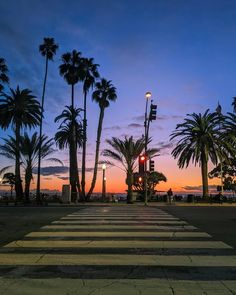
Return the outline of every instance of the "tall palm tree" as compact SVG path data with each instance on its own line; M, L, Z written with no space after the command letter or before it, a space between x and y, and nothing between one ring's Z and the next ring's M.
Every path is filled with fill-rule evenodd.
M9 83L9 79L7 75L8 73L8 68L7 66L4 58L0 58L0 92L3 91L4 87L3 84L7 84Z
M59 66L60 75L64 77L64 78L68 84L69 85L71 85L71 103L73 110L74 108L74 87L82 78L83 73L81 63L82 65L82 61L81 52L74 50L73 49L72 53L68 52L62 55L62 59L61 57L63 63Z
M79 116L81 109L75 109L71 107L66 106L66 108L60 115L55 118L55 123L62 119L62 122L59 127L59 131L55 135L55 139L57 146L58 144L59 149L63 149L69 147L70 175L70 183L71 187L72 201L77 201L77 189L80 194L80 186L78 170L77 157L77 147L81 147L83 138L82 124L77 120ZM75 130L75 136L71 131L73 127ZM80 196L81 199L81 193Z
M203 114L198 114L194 113L189 115L185 118L183 123L177 125L175 131L172 132L171 136L171 140L178 138L179 140L175 148L173 149L172 154L174 158L178 158L178 165L181 169L185 167L187 168L191 161L195 166L198 162L201 168L202 179L203 193L203 197L209 197L208 182L208 161L211 160L214 165L217 165L219 158L225 159L227 155L224 142L221 138L219 127L219 117L217 113L209 113L209 109Z
M100 144L102 129L103 124L104 114L106 108L109 107L110 101L115 101L117 98L116 89L111 82L103 78L101 81L96 83L95 86L95 91L93 92L92 99L99 105L100 111L98 124L97 133L96 147L94 168L93 175L93 176L90 189L87 196L87 199L89 199L94 189L96 182L99 157Z
M122 165L121 169L125 171L127 176L126 179L126 183L128 187L127 192L127 203L132 203L133 197L133 176L134 170L136 166L136 161L139 156L143 152L145 145L145 141L144 137L136 140L132 137L127 137L123 140L114 137L110 140L105 140L110 147L110 148L104 150L102 154L106 157L110 158L116 161ZM154 156L158 149L152 149L148 151L148 154ZM113 163L109 162L109 163L114 165Z
M6 94L2 94L3 99L0 99L0 127L4 129L4 130L11 126L15 133L16 146L15 165L15 171L16 183L15 187L16 193L16 199L21 199L23 196L23 191L20 173L20 133L22 127L28 127L30 128L35 127L40 124L41 112L40 105L36 98L29 89L20 90L19 86L17 86L16 90L10 89L10 95Z
M83 84L84 102L84 108L83 129L83 134L84 136L83 140L82 157L82 169L81 184L81 188L83 196L84 198L85 196L85 181L86 161L86 151L87 131L87 95L90 89L94 86L96 78L100 77L99 76L98 69L99 64L94 64L94 59L92 58L83 58L82 61L83 72L82 73Z
M233 112L236 113L236 97L233 97L232 108L233 106Z
M33 170L37 165L39 145L40 145L40 139L36 131L30 138L26 131L22 137L21 135L20 142L20 149L21 163L24 170L25 178L25 199L26 203L29 203L29 196L31 180L33 179ZM5 144L0 145L0 154L10 159L14 160L16 152L16 140L11 135L7 139L3 139ZM43 134L42 139L42 143L41 147L42 151L41 155L42 159L44 159L55 151L53 148L53 143L54 145L53 139L47 139L49 138ZM55 158L47 158L47 161L53 161L58 163L63 164L59 159Z
M42 127L43 123L44 103L45 94L48 68L48 61L51 60L52 62L54 55L55 55L58 48L58 44L55 44L54 38L44 38L44 42L39 47L39 51L44 58L45 56L45 72L44 79L42 96L41 107L40 129L39 134L39 138L42 139ZM41 149L42 144L42 140L41 139L39 143L38 156L38 168L37 181L37 185L36 196L38 201L40 201L40 177L41 163L41 159L42 147Z

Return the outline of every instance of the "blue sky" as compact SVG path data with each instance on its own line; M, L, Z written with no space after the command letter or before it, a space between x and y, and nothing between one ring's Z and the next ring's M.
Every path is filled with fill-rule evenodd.
M187 113L206 111L207 107L214 111L219 99L224 112L231 110L232 97L235 96L236 64L236 21L235 17L236 1L228 0L210 0L202 1L192 0L134 1L130 0L102 1L83 1L9 0L0 2L1 17L0 22L0 56L7 60L12 88L17 86L30 88L40 99L44 72L44 61L37 50L44 37L54 37L59 47L54 63L50 63L45 105L46 109L44 131L49 136L54 136L57 126L53 122L56 115L60 113L65 105L70 103L70 89L59 75L58 70L61 55L66 51L79 50L85 57L94 57L96 63L100 64L100 73L102 77L112 81L117 88L118 98L116 103L112 103L105 115L102 148L104 147L104 140L112 136L131 135L140 136L143 132L143 115L145 104L144 96L146 91L151 91L155 102L158 106L158 120L152 123L150 132L153 139L153 146L162 148L161 155L156 161L156 167L165 173L169 181L167 185L177 187L174 176L185 178L192 173L195 178L184 185L199 185L201 181L199 168L190 168L186 171L179 171L175 162L170 155L169 134ZM88 108L88 168L93 166L96 130L99 111L98 106L89 99ZM76 88L76 105L82 106L82 98L81 84ZM67 151L57 153L67 165ZM116 173L121 177L118 170L110 174L111 181ZM1 137L7 136L6 132L1 132ZM1 159L1 163L5 164L7 160Z

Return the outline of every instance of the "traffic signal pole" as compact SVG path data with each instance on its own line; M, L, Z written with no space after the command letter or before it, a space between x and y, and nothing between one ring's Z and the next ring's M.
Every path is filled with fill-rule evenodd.
M145 120L144 124L145 130L145 149L144 147L145 152L145 156L144 175L144 196L145 206L149 205L148 204L148 197L147 178L147 159L148 161L147 153L148 139L149 131L150 121L156 120L156 115L157 105L154 105L151 100L150 111L149 115L148 113L148 99L151 98L151 94L152 93L148 92L146 94L146 99L145 116Z
M147 116L148 102L148 98L146 93L146 101L145 116L145 120L144 124L145 130L145 156L144 173L144 196L145 206L149 205L148 204L147 187L147 151L148 137L149 121Z

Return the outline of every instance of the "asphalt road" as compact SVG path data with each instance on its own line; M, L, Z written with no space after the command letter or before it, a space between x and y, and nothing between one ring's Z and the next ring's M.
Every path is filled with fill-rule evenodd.
M193 206L184 207L172 206L166 206L161 208L166 212L168 212L182 219L187 221L191 224L212 235L215 239L223 241L231 245L236 249L236 207L212 206L201 207Z
M148 207L133 205L109 206L51 207L0 207L0 294L9 295L36 294L79 295L127 295L152 295L157 294L182 295L186 294L203 295L236 295L236 207L178 207L172 206Z

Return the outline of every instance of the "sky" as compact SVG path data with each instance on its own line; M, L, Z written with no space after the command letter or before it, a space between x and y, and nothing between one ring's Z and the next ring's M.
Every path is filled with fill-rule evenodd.
M58 127L54 122L54 118L61 113L65 105L70 104L70 88L59 74L58 68L61 63L61 54L75 49L82 52L83 57L93 57L99 66L100 76L112 81L117 90L117 101L106 108L101 143L101 151L106 147L105 141L113 136L120 137L128 136L141 137L144 131L145 92L151 91L153 100L157 107L157 120L150 124L150 135L152 139L150 147L160 148L160 156L155 159L155 168L166 175L168 181L158 185L157 189L165 191L171 187L175 192L197 190L201 189L201 176L199 167L190 165L188 169L180 170L170 154L176 142L170 142L169 137L177 123L181 123L187 114L204 112L208 108L214 112L219 100L224 112L231 111L232 97L236 95L235 91L236 69L236 21L235 16L236 0L207 0L203 1L191 0L115 0L88 1L74 0L67 1L53 0L9 0L0 2L0 56L5 58L9 69L10 87L29 88L41 100L45 61L37 49L44 37L53 37L60 47L53 62L50 61L45 101L45 117L43 129L46 136L53 137ZM64 162L64 167L54 167L53 163L44 161L42 188L61 190L62 185L68 183L68 150L58 151L53 154ZM92 175L91 170L94 164L96 137L99 109L98 105L91 101L91 92L88 101L88 144L86 184L89 189ZM114 166L106 170L107 192L124 192L126 188L124 172ZM83 99L81 84L76 86L76 107L82 107ZM99 171L95 191L101 191L102 171ZM0 131L0 144L12 130ZM0 156L0 168L10 163ZM210 185L218 184L218 179L210 180ZM79 151L79 167L81 162L81 151ZM31 187L35 188L36 178Z

